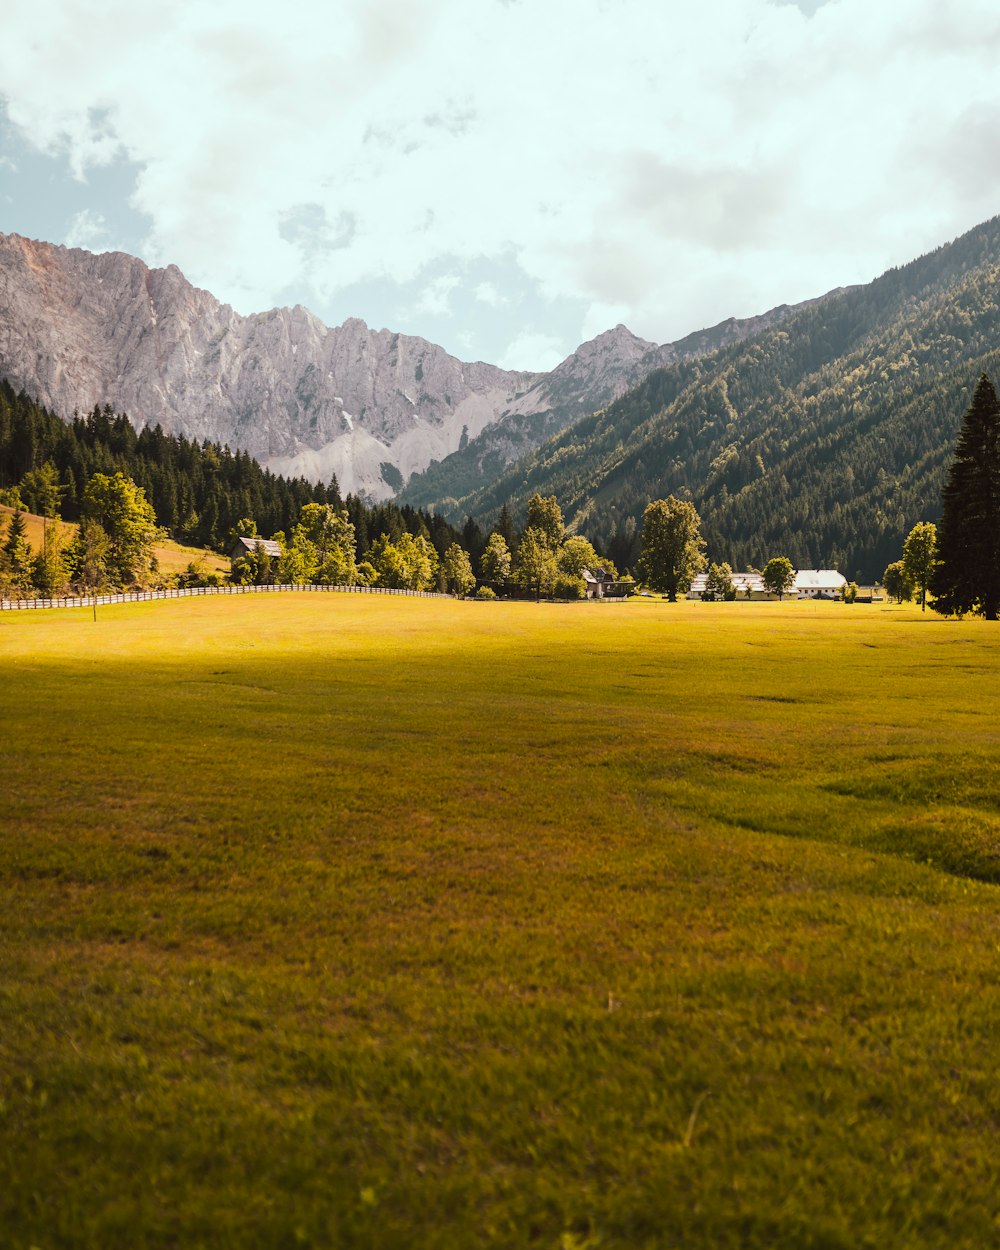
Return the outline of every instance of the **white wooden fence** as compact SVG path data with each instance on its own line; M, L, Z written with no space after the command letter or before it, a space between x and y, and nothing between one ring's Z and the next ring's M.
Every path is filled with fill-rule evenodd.
M76 608L207 595L225 595L288 592L307 592L400 595L416 597L449 598L453 596L432 592L364 586L341 586L308 584L290 585L233 585L171 589L77 596L53 599L0 599L0 611L29 610L48 608Z

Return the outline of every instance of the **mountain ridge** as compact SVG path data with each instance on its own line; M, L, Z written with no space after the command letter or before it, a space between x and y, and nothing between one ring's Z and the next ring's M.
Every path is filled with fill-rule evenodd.
M791 315L787 304L755 318L727 320L672 344L657 345L618 325L581 345L549 373L504 370L485 362L463 362L424 339L370 326L354 316L332 329L301 304L243 316L187 280L176 264L157 269L123 252L98 253L0 233L0 373L63 417L106 403L129 414L139 427L160 424L167 432L217 442L248 452L275 473L325 482L335 474L342 489L376 501L397 495L421 507L440 502L460 481L466 494L483 486L554 433L608 403L664 362L700 355Z
M475 434L539 376L529 371L506 371L484 362L461 362L427 340L369 327L357 317L331 329L301 305L243 316L187 281L175 265L156 270L122 252L94 253L0 233L0 368L13 383L64 415L105 402L130 413L139 426L160 423L166 431L219 442L247 451L276 472L322 479L336 471L344 488L376 498L392 496L380 466L387 462L402 476L457 447L464 431Z
M994 218L904 266L893 267L872 282L802 309L771 330L706 356L652 372L629 393L556 435L488 486L462 501L462 509L487 526L503 502L519 514L533 491L558 496L571 528L587 535L622 567L635 561L639 523L646 501L672 493L694 501L713 556L741 567L784 553L801 567L836 567L857 578L875 578L899 553L903 539L914 522L938 516L940 485L969 390L981 372L1000 369L1000 218Z
M513 464L580 419L609 404L655 370L683 360L698 358L776 326L799 310L821 303L851 288L840 288L795 305L782 304L757 316L741 319L733 317L663 345L639 338L621 323L584 343L548 374L542 375L522 399L523 408L516 402L474 440L410 479L400 494L400 500L421 507L444 507L450 514L469 510L466 503Z

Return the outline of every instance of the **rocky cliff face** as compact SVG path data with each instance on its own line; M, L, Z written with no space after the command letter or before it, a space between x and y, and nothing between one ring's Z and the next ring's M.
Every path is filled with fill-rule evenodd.
M357 318L330 329L301 305L244 317L188 282L174 265L158 271L123 253L94 254L0 233L0 374L64 417L107 402L140 425L160 423L166 431L244 449L275 472L326 481L335 473L342 489L383 500L405 489L408 500L425 505L460 501L571 422L606 405L658 367L715 350L779 323L795 310L786 306L747 321L731 320L663 347L639 338L620 325L580 347L549 374L505 371L485 363L463 363L424 339L369 328Z
M166 431L243 448L275 471L325 480L335 472L344 491L360 491L373 498L388 498L409 476L473 438L536 383L538 374L505 371L483 363L462 363L426 340L370 328L354 318L331 330L300 305L244 318L187 282L176 266L151 271L140 261L120 253L95 254L0 234L0 372L64 417L106 402L128 413L137 425L160 423Z

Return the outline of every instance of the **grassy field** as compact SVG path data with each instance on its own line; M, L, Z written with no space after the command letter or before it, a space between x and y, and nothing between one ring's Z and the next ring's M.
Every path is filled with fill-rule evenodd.
M806 604L544 605L290 594L177 602L0 617L0 1242L6 1250L345 1247L628 1247L956 1249L1000 1245L1000 727L1000 631L980 621L950 622L909 609Z

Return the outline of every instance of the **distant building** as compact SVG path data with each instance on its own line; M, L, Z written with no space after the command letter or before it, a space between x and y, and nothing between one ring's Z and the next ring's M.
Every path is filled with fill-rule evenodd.
M832 600L840 597L842 589L847 584L845 576L834 570L807 570L796 571L791 588L783 594L785 599L821 599ZM761 573L733 573L731 577L738 600L766 601L777 600L778 596L766 591ZM700 573L693 579L687 595L688 599L700 600L704 594L707 578L707 573Z
M736 594L736 598L740 600L764 600L772 598L764 588L763 581L760 573L732 573L731 578ZM707 573L702 572L693 578L686 597L690 599L700 600L704 594L707 582Z
M608 571L600 567L590 568L584 567L581 574L586 588L586 598L593 599L604 597L606 586L614 580Z
M233 561L255 551L259 544L269 557L276 558L282 555L281 545L275 540L256 537L239 537L235 542L230 554L230 560Z
M801 570L796 572L791 593L797 598L826 599L839 598L847 582L845 576L834 570Z
M589 599L609 598L622 598L631 594L634 589L634 584L631 580L621 581L617 579L607 570L601 567L590 568L584 567L581 574L586 588L585 597Z

